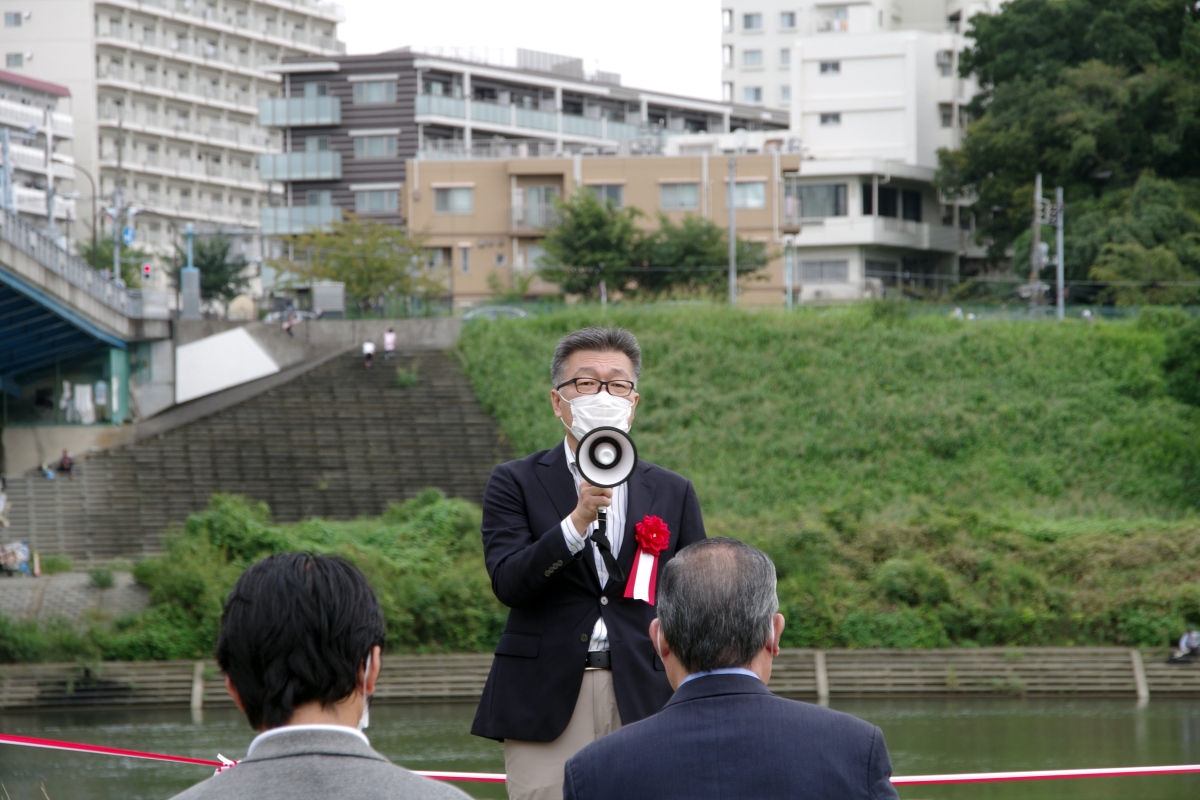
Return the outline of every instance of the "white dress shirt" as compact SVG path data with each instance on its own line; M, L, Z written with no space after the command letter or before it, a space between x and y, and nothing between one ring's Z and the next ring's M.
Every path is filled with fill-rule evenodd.
M590 543L593 557L602 588L609 584L609 574L598 547L590 538L598 523L593 521L582 536L578 533L569 514L560 524L566 543L572 554L576 554ZM610 542L614 558L620 552L627 513L628 496L627 483L613 488L612 502L609 508L606 535ZM606 651L610 649L607 629L602 615L595 624L589 643L589 651ZM568 467L573 477L578 497L579 486L582 479L577 466L575 453L564 439Z
M357 737L369 746L369 742L364 733L356 728L333 724L301 724L297 725L286 725L266 730L259 734L251 743L247 751L247 758L251 755L256 745L261 741L279 734L308 731L323 731L343 733Z

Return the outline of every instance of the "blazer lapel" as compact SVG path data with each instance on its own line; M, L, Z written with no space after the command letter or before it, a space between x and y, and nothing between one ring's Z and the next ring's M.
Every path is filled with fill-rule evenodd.
M635 525L650 513L658 486L648 478L649 466L640 462L635 475L629 482L627 512L621 549L618 555L618 562L627 576L631 574L633 563L637 548L636 541Z
M564 442L549 450L538 462L537 475L560 519L566 518L576 507L578 500L578 494L573 477L568 466ZM598 591L602 589L591 546L589 541L582 559L586 564L594 586Z

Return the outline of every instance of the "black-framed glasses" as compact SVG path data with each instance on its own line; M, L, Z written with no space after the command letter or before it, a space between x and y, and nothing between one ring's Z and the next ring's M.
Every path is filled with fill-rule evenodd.
M567 385L573 385L578 393L585 395L598 394L604 387L612 396L623 397L629 397L635 390L635 382L621 379L616 380L604 381L588 377L579 377L565 381L554 388L559 391Z

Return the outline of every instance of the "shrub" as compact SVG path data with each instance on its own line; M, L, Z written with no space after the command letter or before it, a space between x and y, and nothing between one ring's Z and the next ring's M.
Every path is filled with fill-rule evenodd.
M72 571L73 567L73 562L68 556L55 554L45 555L40 557L40 564L42 573L47 575L52 574L63 573Z
M1181 402L1194 406L1200 406L1200 316L1173 330L1167 337L1167 348L1163 366L1169 393Z
M408 370L397 367L396 372L398 388L412 388L418 385L418 375L416 369Z
M107 568L99 567L89 570L90 582L92 587L100 589L105 589L112 588L115 582L113 570Z

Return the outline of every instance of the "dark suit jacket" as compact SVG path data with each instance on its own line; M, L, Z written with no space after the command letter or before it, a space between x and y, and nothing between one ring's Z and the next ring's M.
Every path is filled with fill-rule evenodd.
M496 597L511 609L494 658L471 731L486 738L549 742L561 735L570 720L582 682L589 639L598 618L603 615L609 634L615 694L622 723L630 723L658 711L672 694L647 632L656 610L646 602L623 598L625 587L612 580L601 589L590 544L573 557L562 536L561 523L577 505L577 494L563 444L496 467L491 476L483 500L482 532L486 565ZM626 522L618 561L628 577L637 550L634 525L652 514L664 519L671 534L669 547L659 556L659 570L680 548L705 538L700 508L690 480L642 460L629 481Z
M626 800L701 800L705 798L745 798L749 800L836 800L898 798L890 781L891 764L880 729L860 719L821 707L776 697L756 678L740 675L715 675L698 678L681 686L661 712L639 723L622 728L588 745L565 763L564 800L602 800L619 797Z

